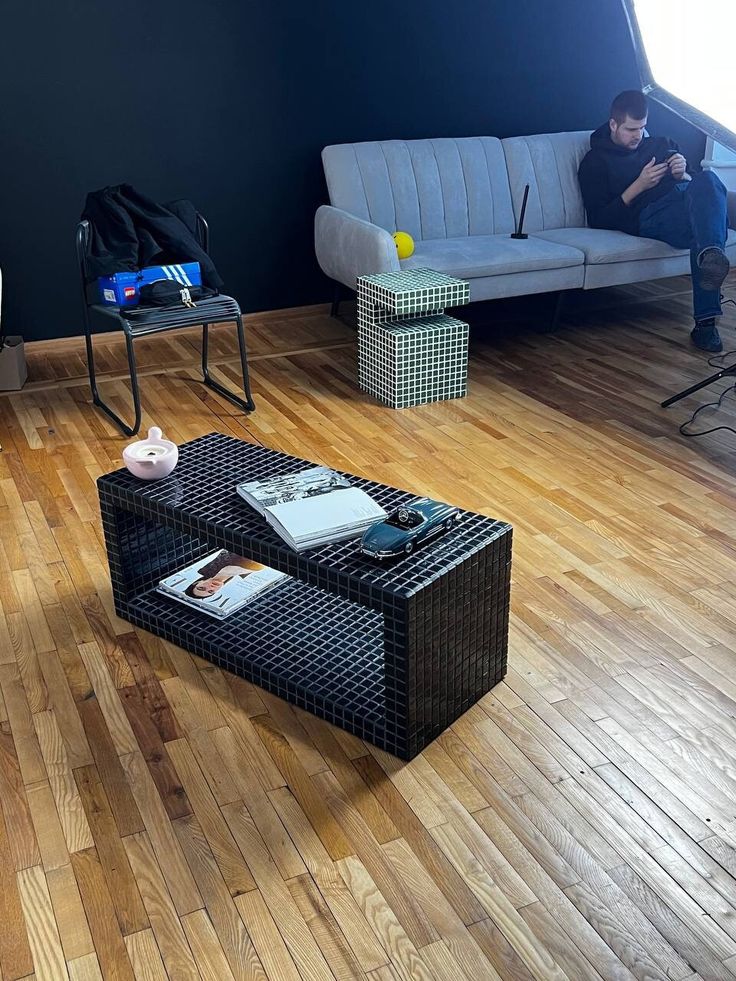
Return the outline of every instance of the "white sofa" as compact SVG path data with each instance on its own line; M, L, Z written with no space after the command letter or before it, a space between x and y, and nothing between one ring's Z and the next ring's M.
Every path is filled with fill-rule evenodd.
M354 290L359 275L427 266L470 281L471 301L576 288L589 289L690 273L689 253L657 241L612 231L588 228L577 176L578 165L589 148L590 131L514 137L503 140L490 137L374 142L328 146L321 154L331 203L318 209L315 220L315 249L324 274ZM398 229L410 233L415 241L415 253L399 262L391 234ZM530 234L527 240L511 239L527 182L530 188L523 231ZM736 261L736 232L730 230L727 251L732 262ZM731 227L736 226L736 195L731 194Z

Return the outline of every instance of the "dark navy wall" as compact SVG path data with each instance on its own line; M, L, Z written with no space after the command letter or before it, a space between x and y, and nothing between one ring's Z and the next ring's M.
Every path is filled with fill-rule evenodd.
M159 201L189 196L211 221L213 255L229 289L249 311L325 301L332 291L314 261L312 239L313 210L326 199L319 154L324 144L360 140L482 134L498 136L593 127L605 119L612 94L639 81L619 0L454 0L371 0L362 4L345 0L247 0L129 0L124 4L79 0L59 4L44 0L6 0L0 41L0 261L4 282L3 312L7 327L28 340L81 333L72 233L88 190L125 180ZM703 141L693 129L663 111L652 110L650 129L673 134L696 162L702 157Z

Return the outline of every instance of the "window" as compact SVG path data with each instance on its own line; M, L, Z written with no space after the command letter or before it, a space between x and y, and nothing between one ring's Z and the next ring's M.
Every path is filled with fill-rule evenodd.
M657 101L670 107L724 146L736 150L736 58L733 51L736 40L736 1L727 0L623 0L636 50L644 91Z

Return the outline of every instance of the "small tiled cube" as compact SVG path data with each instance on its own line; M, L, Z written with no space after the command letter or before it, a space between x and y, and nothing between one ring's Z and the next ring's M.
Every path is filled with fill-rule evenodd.
M359 382L362 389L393 408L403 408L448 399L465 397L467 390L468 342L469 327L467 323L443 314L420 318L414 318L363 327L359 332L358 345Z
M399 316L441 310L448 306L453 307L468 303L470 298L469 283L430 269L417 268L360 277L358 281L359 293L368 303Z
M465 396L467 388L468 340L469 330L468 324L442 313L445 306L455 306L469 302L469 283L428 269L413 269L393 273L379 274L359 278L357 286L359 376L360 387L391 407L400 408Z

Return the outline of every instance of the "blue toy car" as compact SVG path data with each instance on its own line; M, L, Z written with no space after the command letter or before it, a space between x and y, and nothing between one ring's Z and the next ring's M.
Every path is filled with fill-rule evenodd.
M458 508L426 498L420 498L398 508L384 521L371 526L363 535L360 547L362 553L372 558L385 559L411 554L417 546L449 530L459 521L461 516Z

